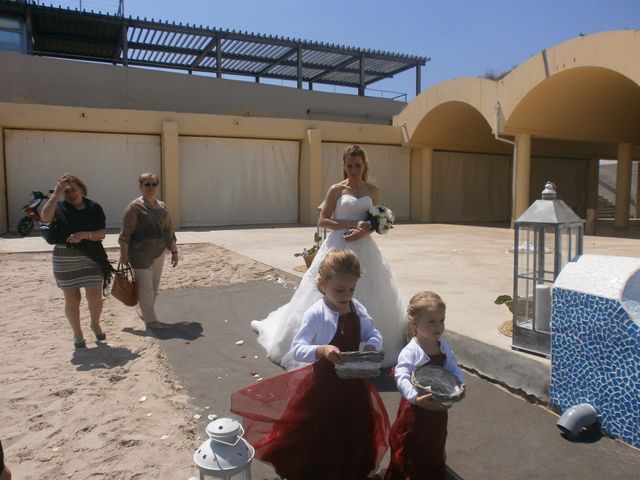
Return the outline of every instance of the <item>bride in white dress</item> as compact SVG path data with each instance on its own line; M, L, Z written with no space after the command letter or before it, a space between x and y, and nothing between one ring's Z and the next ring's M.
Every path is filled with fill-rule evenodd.
M401 298L395 276L373 240L371 226L365 221L368 208L379 203L379 188L367 181L368 165L365 151L356 145L351 145L343 153L344 180L330 187L320 214L319 226L331 230L302 279L290 302L270 313L266 319L252 321L252 328L259 334L258 341L266 350L269 358L289 370L302 366L290 356L291 342L298 331L304 311L322 296L316 286L319 265L329 250L336 248L348 248L356 253L363 268L363 274L356 287L355 297L365 306L383 336L384 367L395 365L397 357L405 342L407 326L406 302Z

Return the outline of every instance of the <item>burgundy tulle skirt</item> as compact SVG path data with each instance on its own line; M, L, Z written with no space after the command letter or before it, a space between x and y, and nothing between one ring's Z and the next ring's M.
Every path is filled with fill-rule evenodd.
M398 408L397 418L391 429L389 441L391 449L391 458L389 467L386 473L385 480L447 480L445 447L447 432L448 411L429 411L414 405L402 398Z
M388 417L380 396L369 380L340 379L336 374L334 366L324 359L309 366L273 377L241 389L232 395L231 410L244 418L245 437L256 448L256 458L273 466L278 474L288 480L341 480L362 480L376 470L388 446L387 442L389 427Z

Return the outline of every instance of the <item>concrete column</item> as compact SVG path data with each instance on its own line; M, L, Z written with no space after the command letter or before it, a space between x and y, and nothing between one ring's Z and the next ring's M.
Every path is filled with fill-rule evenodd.
M322 145L321 130L317 129L307 129L305 137L301 143L300 161L299 168L299 221L304 224L314 225L317 224L317 209L319 205L323 200L322 184Z
M528 134L519 134L515 136L516 146L516 161L514 166L515 170L515 191L513 192L514 206L512 214L512 221L516 221L529 206L530 186L531 154L531 136Z
M180 183L179 145L178 124L174 122L163 122L162 129L161 154L162 158L162 171L161 175L163 198L169 209L175 229L180 228L181 224Z
M614 223L614 227L627 227L629 224L629 212L631 184L632 150L632 143L622 143L618 144L617 161L616 190L615 203L616 203Z
M599 159L590 159L587 174L587 191L586 214L585 234L594 234L597 220L597 201L598 193L599 171Z
M0 127L0 234L6 234L8 231L7 191L6 187L7 183L6 181L5 160L4 153L5 151L3 127Z
M433 175L433 148L428 147L419 149L412 149L411 156L411 218L421 222L432 222L432 193L433 183L432 179Z

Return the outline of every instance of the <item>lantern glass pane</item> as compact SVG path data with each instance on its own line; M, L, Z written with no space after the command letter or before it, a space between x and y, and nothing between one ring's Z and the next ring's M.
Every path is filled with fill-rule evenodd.
M515 246L518 250L517 259L517 276L525 278L533 278L533 250L534 246L533 233L533 228L529 226L519 228L519 245Z
M515 279L514 297L511 307L515 324L527 328L531 328L531 320L533 313L531 312L534 280L535 276L535 248L536 228L532 225L518 225L517 268Z
M562 270L567 263L575 259L578 254L580 226L576 225L572 225L562 226L560 238L560 256L558 264L559 266L559 270L556 275Z
M535 237L536 241L535 246L535 277L538 283L553 282L555 278L554 265L556 249L556 227L552 226L541 226L537 228Z
M526 328L532 328L533 308L533 287L534 283L532 279L520 277L517 282L516 296L512 303L512 310L515 323L519 326Z

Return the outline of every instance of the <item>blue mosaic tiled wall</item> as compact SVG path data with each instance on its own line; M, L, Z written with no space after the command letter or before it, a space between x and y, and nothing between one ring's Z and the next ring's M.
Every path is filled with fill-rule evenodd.
M595 407L603 431L632 445L640 448L640 327L630 316L619 301L555 287L553 292L552 335L552 363L551 396L552 405L562 411L578 403L588 403Z

